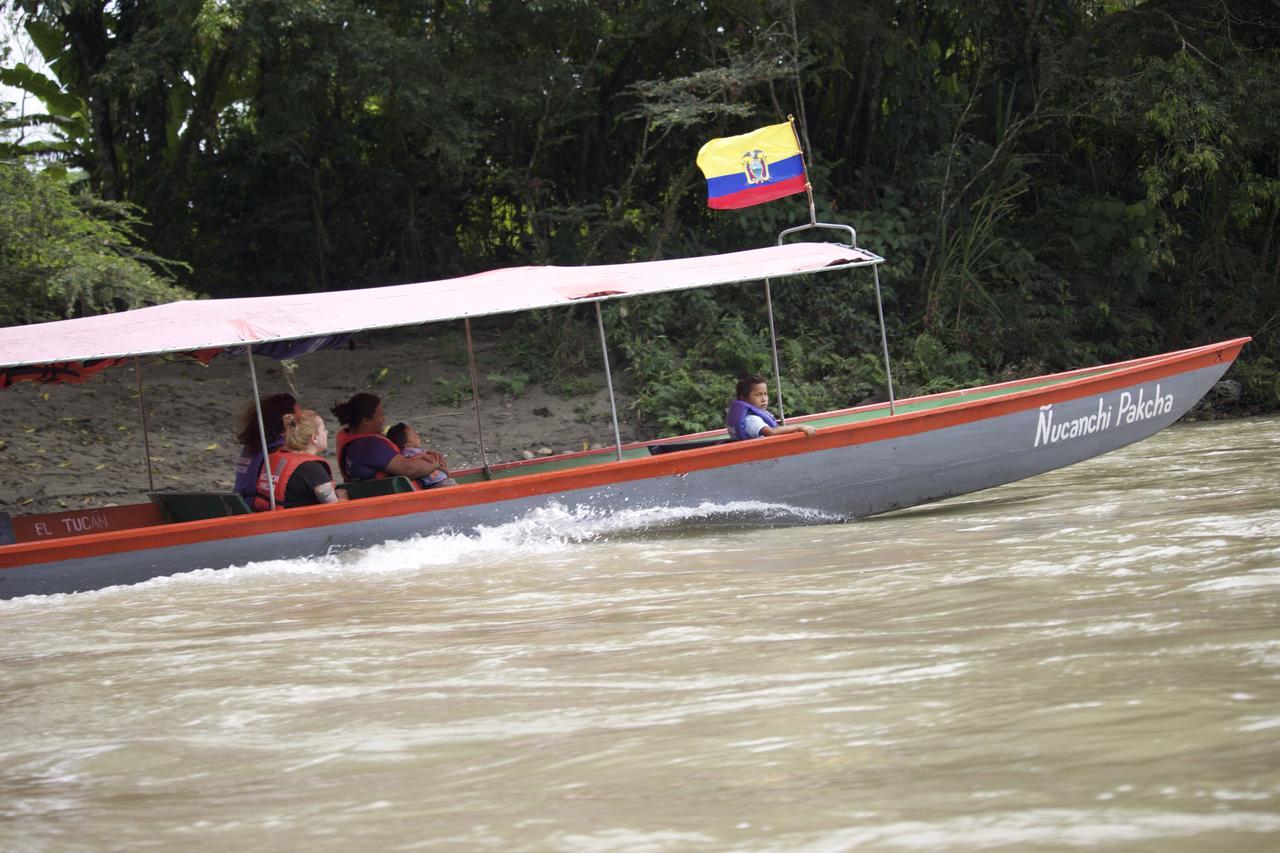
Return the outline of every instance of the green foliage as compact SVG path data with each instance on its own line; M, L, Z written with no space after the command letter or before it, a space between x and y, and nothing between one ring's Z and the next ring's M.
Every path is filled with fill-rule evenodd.
M437 324L429 327L425 331L431 338L437 350L442 353L446 363L456 367L463 368L468 367L469 361L464 332L457 328L456 324L441 325Z
M464 376L447 376L436 378L432 402L457 408L472 398L472 389L469 379Z
M1102 198L1081 199L1077 214L1071 221L1071 237L1076 251L1085 259L1105 259L1107 267L1095 270L1099 274L1129 290L1139 292L1146 289L1151 275L1159 268L1170 264L1173 260L1166 251L1151 252L1160 241L1157 233L1159 223L1152 204L1144 200L1126 204L1116 199Z
M47 111L0 119L0 130L10 139L0 139L0 157L33 157L65 155L74 152L85 144L90 135L88 107L81 98L64 93L56 81L20 62L11 67L0 67L0 83L35 97L44 103ZM52 140L42 133L29 137L25 134L32 128L45 128L56 136ZM54 171L66 171L59 167Z
M593 371L600 367L600 347L593 313L574 307L570 309L547 309L523 313L502 337L497 354L510 366L507 372L517 371L528 382L544 383L561 396L571 397L597 390L596 382L582 377L583 371Z
M1078 0L1027 5L909 1L841 6L812 0L466 3L407 4L388 0L153 0L147 3L15 3L48 68L0 59L0 78L40 97L39 116L8 117L0 156L84 177L97 197L135 206L94 209L99 234L77 215L55 213L48 183L0 206L0 301L12 322L173 298L167 274L217 296L322 290L448 277L510 265L625 262L769 245L779 230L809 218L803 195L740 211L708 211L694 157L703 142L795 116L807 145L818 219L853 223L860 244L888 258L879 279L898 380L908 388L939 389L1019 372L1070 367L1258 331L1280 311L1280 18L1267 0L1121 2ZM615 376L633 394L642 428L667 433L718 424L734 375L774 372L759 283L606 305L604 315ZM885 389L873 279L863 271L774 282L772 292L787 413L850 405ZM510 389L535 381L571 396L585 392L601 362L593 308L587 305L522 314L503 335L492 380ZM1263 358L1280 358L1260 332L1251 388L1256 400L1270 400ZM461 369L466 351L453 327L449 351ZM451 378L434 389L448 399L465 399ZM158 266L156 255L182 259L191 269ZM27 133L36 121L51 131L42 139Z
M36 173L21 165L0 163L0 325L24 324L127 309L192 297L190 292L174 285L164 274L177 266L138 247L141 223L129 205L108 203L87 195L73 193L66 177L55 173Z
M1001 285L1017 285L1033 264L1032 256L1014 242L997 238L1009 220L1016 215L1018 197L1024 193L1029 182L1022 163L1014 160L1004 174L985 185L963 215L943 211L926 299L925 326L934 331L948 330L958 339L964 340L970 314L993 315L997 321L1001 319L1002 307L994 287Z
M527 372L516 370L508 372L497 372L489 373L487 378L497 386L500 391L513 397L517 397L524 393L529 383L529 376Z
M1280 408L1280 366L1267 355L1251 359L1242 359L1233 366L1231 377L1241 383L1241 404L1267 411L1274 411Z
M650 425L659 435L674 435L706 431L723 426L725 409L732 398L734 380L707 370L680 368L664 371L662 380L645 383L634 396L632 408L641 423Z
M562 374L552 380L550 387L552 391L562 397L569 399L585 396L596 393L602 386L599 380L593 377L566 375Z
M948 349L945 344L927 333L921 333L913 342L911 357L904 362L903 380L910 383L915 393L930 394L979 385L985 377L972 355L966 352L955 352Z

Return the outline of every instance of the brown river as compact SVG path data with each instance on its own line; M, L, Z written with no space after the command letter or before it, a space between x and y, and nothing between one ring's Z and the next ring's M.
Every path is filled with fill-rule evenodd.
M257 564L90 593L0 602L0 850L15 851L127 849L267 850L840 851L1002 850L1269 851L1280 849L1280 418L1176 426L1144 443L1075 467L975 495L854 523L751 530L710 509L607 518L549 512L472 537L436 536L333 558Z

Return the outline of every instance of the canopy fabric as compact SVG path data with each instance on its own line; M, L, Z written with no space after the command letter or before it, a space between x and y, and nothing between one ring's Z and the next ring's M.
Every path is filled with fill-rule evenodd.
M60 381L60 374L75 382L65 366L145 355L218 351L232 347L295 340L557 306L761 279L881 262L875 254L833 243L796 243L714 256L599 266L509 268L452 279L366 289L265 297L182 301L124 312L24 326L0 328L0 372L16 367L44 369L43 381ZM21 378L36 378L29 369L23 369Z

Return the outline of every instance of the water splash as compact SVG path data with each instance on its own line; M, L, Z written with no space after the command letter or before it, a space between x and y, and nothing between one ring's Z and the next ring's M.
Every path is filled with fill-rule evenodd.
M539 547L545 542L557 547L565 544L591 542L626 534L664 531L693 526L703 530L708 523L731 525L752 525L762 523L817 523L839 521L840 517L810 509L756 501L733 501L724 503L706 502L686 507L656 507L621 510L601 509L582 504L571 508L557 502L531 511L520 519L491 527L478 527L478 539L482 542L495 537L503 546Z
M128 588L170 589L189 584L239 585L254 579L278 581L284 577L329 579L396 576L473 563L494 567L538 557L572 558L575 552L592 543L633 540L651 535L669 535L683 528L704 531L708 528L748 528L762 525L810 524L838 521L838 517L808 509L758 501L703 502L693 506L637 508L618 511L583 505L570 506L557 502L531 510L518 519L495 525L481 525L469 532L439 532L331 554L299 558L258 561L222 569L204 569L153 579L142 584L63 596L32 597L0 603L1 608L24 600L47 603L65 598L83 601L86 596L124 594Z
M377 567L408 562L418 566L445 566L473 560L516 560L538 555L563 555L567 549L599 542L628 539L655 533L668 533L684 528L703 530L710 524L746 526L762 523L814 523L838 520L832 516L807 509L755 501L738 501L722 503L704 502L695 506L641 508L618 511L578 505L572 507L556 502L532 510L517 519L495 525L479 525L472 533L446 532L393 541L336 556L337 560L354 571L378 571Z

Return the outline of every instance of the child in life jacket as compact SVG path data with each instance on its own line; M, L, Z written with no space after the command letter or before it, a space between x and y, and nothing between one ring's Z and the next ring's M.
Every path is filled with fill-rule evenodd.
M443 461L439 455L422 448L420 438L414 429L405 423L400 422L387 429L385 436L401 449L401 455L407 458L423 455L436 456L439 461ZM417 482L424 490L440 486L458 485L449 475L448 471L441 467L424 477L419 478Z
M769 401L767 385L764 379L755 375L748 375L740 379L735 390L736 398L731 402L726 415L726 428L731 439L746 440L761 437L803 432L807 437L814 437L817 429L807 424L779 425L777 421L766 409Z

